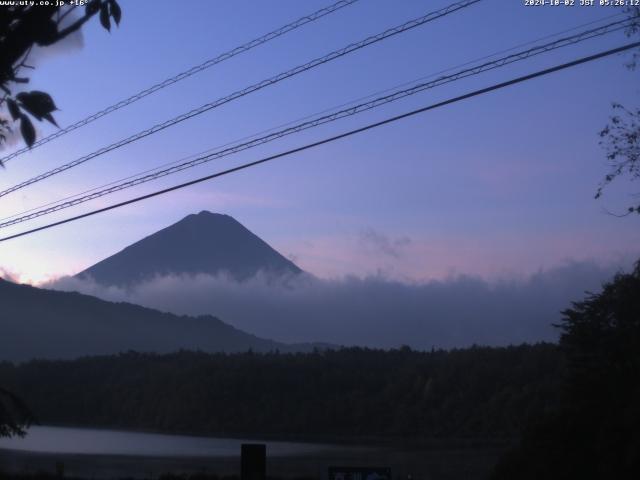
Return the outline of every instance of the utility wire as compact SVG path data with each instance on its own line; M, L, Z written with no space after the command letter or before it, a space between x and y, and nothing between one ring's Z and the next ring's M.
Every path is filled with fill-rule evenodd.
M28 213L91 193L130 179L160 170L215 151L222 148L272 132L338 109L361 102L415 83L494 57L498 55L514 51L520 48L527 46L577 30L621 16L628 16L623 12L619 12L548 35L531 40L466 62L408 81L369 94L296 119L233 140L179 159L170 161L149 169L117 179L108 183L99 185L83 191L0 218L0 223L5 221Z
M110 106L51 134L37 141L30 147L24 147L0 159L0 165L22 154L84 126L100 118L116 111L160 90L192 76L231 58L284 35L305 25L337 11L358 1L359 0L341 0L331 5L325 7L244 44L179 73Z
M605 51L569 62L522 76L459 96L398 115L312 143L225 170L177 185L82 214L35 228L5 237L0 238L0 242L17 238L57 226L61 225L138 202L236 172L329 143L348 137L425 112L497 90L563 70L635 48L640 46L640 42L635 42L626 45Z
M364 39L306 63L240 90L190 111L135 134L91 153L4 190L0 192L0 198L13 192L84 163L92 159L162 130L239 98L336 59L360 49L407 31L475 4L482 0L463 0L400 25Z
M382 94L391 92L400 88L476 63L506 53L552 38L618 17L623 16L627 17L627 13L619 12L595 20L577 25L570 28L534 39L469 61L398 84L369 94L293 120L238 138L194 154L164 163L155 167L120 178L105 184L99 185L83 191L43 204L0 218L0 223L10 219L66 201L146 174L154 172L169 166L175 165L237 143L258 137L262 135L332 111L370 99Z
M114 182L99 190L95 189L82 196L76 195L67 201L61 200L54 205L22 216L0 222L0 228L4 228L27 221L107 195L145 183L233 154L270 142L283 137L364 112L438 86L482 73L530 58L534 56L581 42L626 28L630 24L628 19L589 30L504 57L445 76L440 77L433 81L420 84L344 109L268 134L264 136L195 158L167 168L138 176L120 183Z
M552 38L592 25L597 24L616 17L627 16L623 11L602 18L585 23L508 48L436 72L377 91L367 95L305 116L300 118L259 131L191 155L177 159L125 177L65 197L0 218L0 222L16 217L90 193L142 175L157 171L166 167L178 164L228 146L266 134L277 130L347 106L356 104L363 101L433 77L506 53Z

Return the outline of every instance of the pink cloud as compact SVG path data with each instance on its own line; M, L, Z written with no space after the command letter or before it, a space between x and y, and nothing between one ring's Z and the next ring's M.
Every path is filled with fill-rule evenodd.
M358 234L314 237L292 243L286 242L279 246L283 251L294 256L301 268L323 278L331 278L349 274L364 276L382 273L399 280L420 281L449 278L458 274L478 275L490 279L496 279L506 276L528 276L546 268L552 268L570 261L582 261L586 260L609 264L628 265L640 255L640 232L633 238L625 238L603 235L587 235L583 232L566 232L562 233L516 234L487 234L470 238L426 234L398 237L386 237L392 243L402 238L410 240L398 243L397 255L385 254L382 247L377 250L370 245L364 246Z

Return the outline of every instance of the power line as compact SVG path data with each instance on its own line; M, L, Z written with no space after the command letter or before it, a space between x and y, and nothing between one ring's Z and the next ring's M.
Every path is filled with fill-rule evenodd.
M5 237L0 238L0 242L10 240L101 213L135 203L223 176L310 149L348 137L425 112L497 90L589 62L632 49L640 46L640 41L629 44L539 71L459 96L392 117L315 142L219 172L141 196L135 198L42 226Z
M477 3L482 0L464 0L404 23L364 39L306 63L240 90L183 114L149 128L82 157L13 186L0 192L0 198L13 192L84 163L92 159L162 130L239 98L331 61L368 46L430 22Z
M331 107L315 113L247 135L197 153L186 156L116 180L49 202L0 218L0 228L2 222L69 200L115 185L122 182L166 168L215 151L222 148L247 140L256 138L264 134L272 132L338 109L366 100L433 77L506 53L555 37L618 17L623 16L628 17L625 13L619 12L551 34L528 41L463 63L407 81ZM601 28L607 28L613 24L608 24ZM631 22L634 18L627 18Z
M369 94L298 118L233 140L179 159L170 161L143 171L120 178L105 184L99 185L83 191L0 218L0 222L24 215L31 212L102 189L133 178L157 171L163 168L183 162L240 142L258 137L262 135L312 118L381 95L415 83L430 78L494 57L501 54L511 52L520 48L592 25L617 17L626 16L624 12L620 12L548 35L531 40L460 64L408 81Z
M410 88L397 91L393 93L295 125L215 152L200 156L176 165L173 161L172 166L161 170L153 169L151 173L146 172L132 176L120 183L113 182L100 189L94 189L82 194L71 196L69 200L63 199L40 208L31 209L32 213L0 220L0 228L4 228L68 208L166 176L270 142L280 138L344 118L358 114L438 86L482 73L530 58L534 56L581 42L626 28L632 21L627 19L588 30L519 52L445 76L440 77L433 81L415 85Z
M337 11L358 1L359 0L341 0L331 5L325 7L244 44L179 73L112 105L35 142L31 147L24 147L0 159L0 165L24 153L84 126L102 117L114 112L158 91L203 71L213 66L270 41Z
M94 192L137 177L207 154L214 151L240 142L258 137L262 135L335 110L384 94L429 78L455 70L502 54L507 53L532 44L555 37L618 17L623 16L628 17L625 13L619 12L548 35L495 52L427 75L386 88L358 98L288 122L239 138L194 154L189 155L131 175L65 197L0 218L0 222L30 213L89 193ZM606 28L612 24L601 27ZM626 18L630 21L634 18Z

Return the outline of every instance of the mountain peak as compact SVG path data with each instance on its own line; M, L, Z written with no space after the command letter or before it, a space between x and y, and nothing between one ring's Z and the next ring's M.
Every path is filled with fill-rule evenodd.
M80 278L91 278L100 284L122 286L130 286L157 276L208 274L212 275L225 274L237 280L244 280L261 272L278 275L302 273L301 269L283 256L229 215L209 212L204 210L196 214L191 214L174 224L148 236L78 274Z
M196 214L194 213L188 215L168 228L178 227L184 225L193 225L199 228L213 229L218 228L222 229L227 228L233 228L239 226L245 228L239 222L227 214L215 213L205 210L203 210Z
M227 214L215 213L211 212L207 210L203 210L196 214L191 214L184 218L183 220L188 218L209 219L226 220L230 220L235 221L235 219Z

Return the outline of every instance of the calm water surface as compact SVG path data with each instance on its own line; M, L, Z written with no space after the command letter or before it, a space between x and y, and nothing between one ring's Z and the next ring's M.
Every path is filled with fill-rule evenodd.
M43 453L109 455L155 456L162 457L170 456L177 457L220 457L239 456L241 443L255 443L255 440L187 436L132 432L111 430L70 428L41 426L32 426L24 438L0 438L0 449L8 449L28 452ZM268 456L292 456L322 453L330 453L341 447L329 445L271 441L266 441Z

